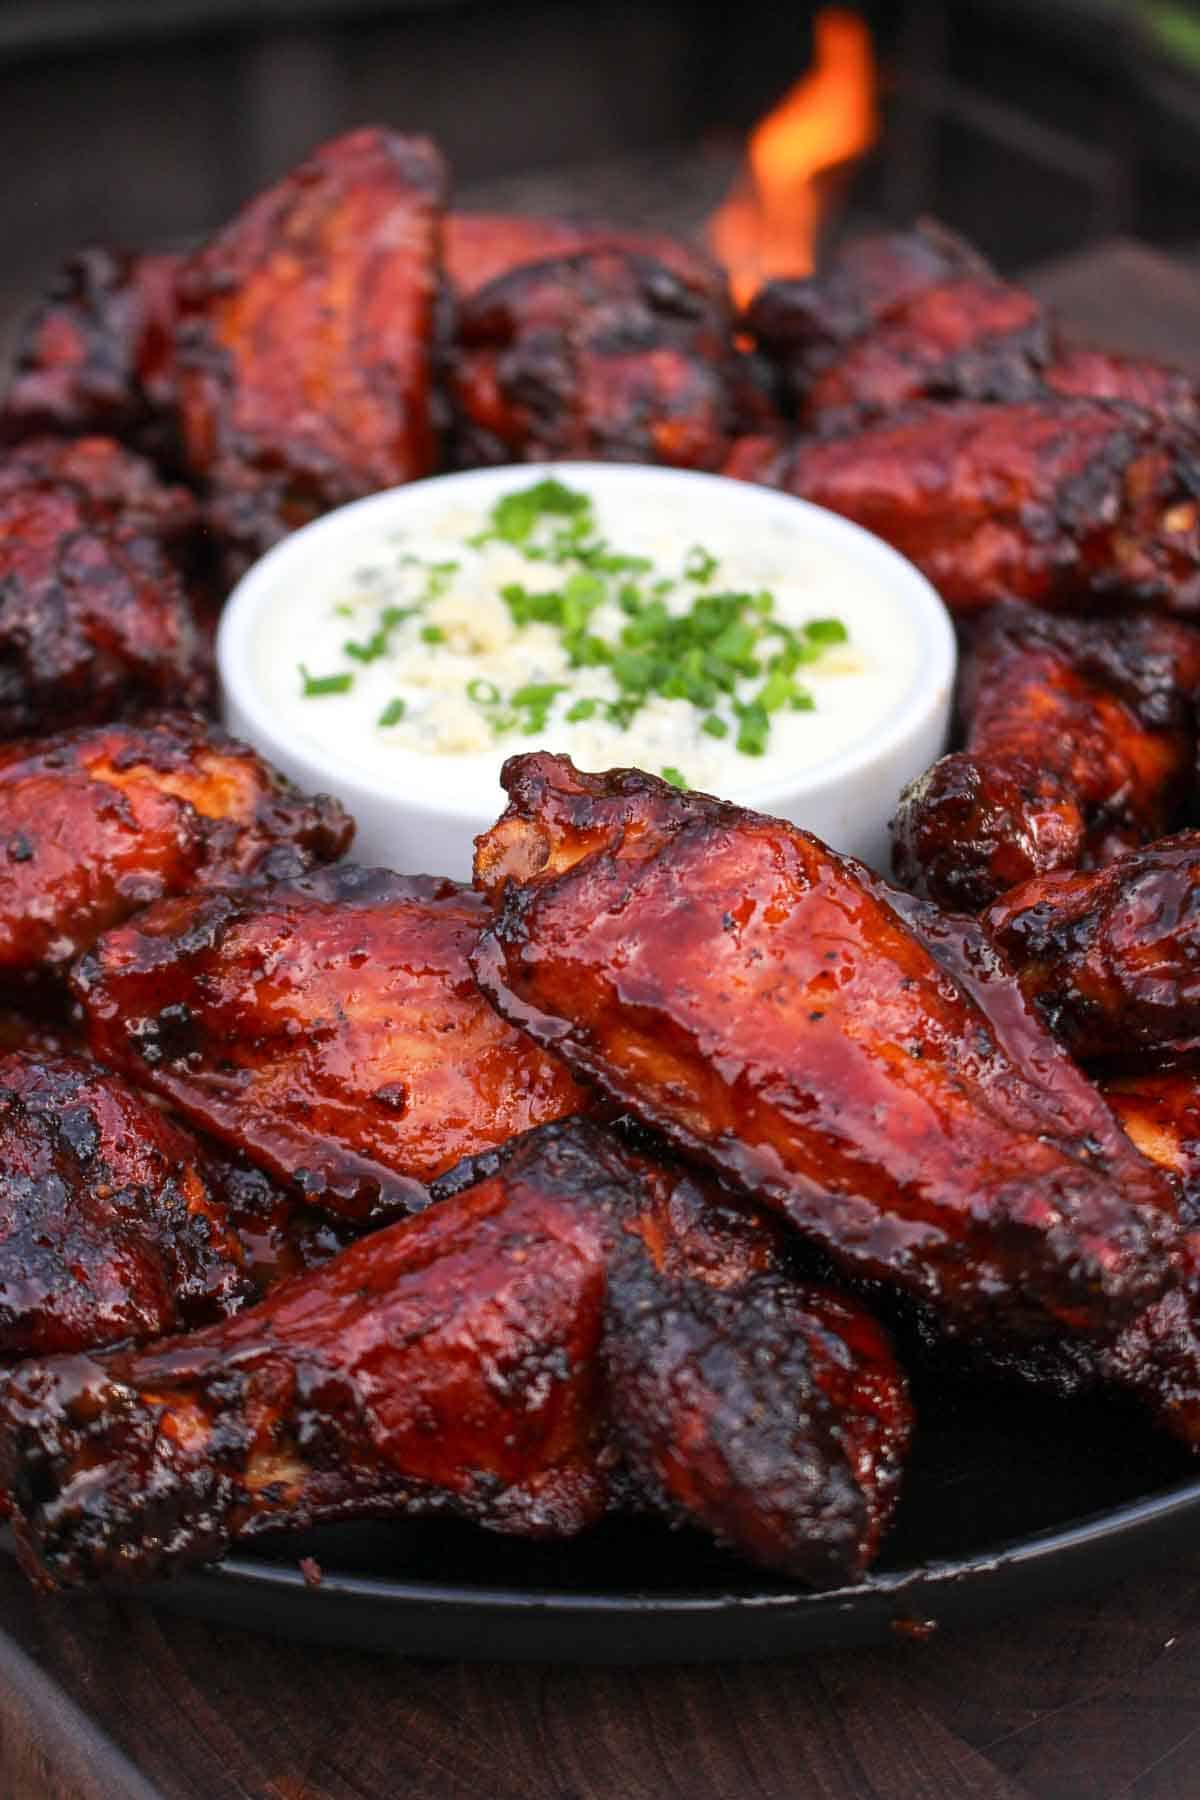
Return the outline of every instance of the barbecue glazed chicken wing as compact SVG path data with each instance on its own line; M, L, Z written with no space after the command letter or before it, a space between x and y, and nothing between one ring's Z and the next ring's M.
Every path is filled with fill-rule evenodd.
M1126 1057L1190 1047L1200 1035L1200 832L1184 832L1126 854L1099 872L1056 872L1029 880L1001 897L981 916L987 932L1016 970L1024 992L1072 1053L1083 1060Z
M978 910L1021 881L1053 869L1097 866L1167 830L1192 783L1196 752L1195 699L1200 683L1200 632L1179 621L1148 615L1108 619L1049 615L1012 602L985 614L960 671L958 709L966 727L966 748L942 758L902 793L893 828L893 866L902 884L952 909Z
M0 454L0 738L36 732L61 724L97 722L152 705L197 705L207 700L211 690L210 656L195 621L185 578L196 549L195 504L182 489L161 486L149 465L110 439L90 438L76 442L38 439Z
M33 1578L56 1585L98 1576L149 1577L181 1561L218 1557L234 1539L338 1517L454 1510L510 1534L568 1536L595 1520L633 1484L637 1501L705 1525L738 1548L813 1580L839 1580L862 1569L890 1513L911 1423L905 1387L878 1328L852 1304L784 1278L770 1231L738 1216L691 1178L648 1167L582 1123L534 1132L482 1183L380 1232L225 1325L141 1352L31 1363L15 1375L0 1400L0 1482L13 1488L20 1553Z
M633 254L664 265L686 283L709 286L715 298L725 291L725 276L711 258L696 245L665 233L632 230L605 222L549 216L531 216L451 211L445 216L442 246L444 271L450 286L461 302L492 282L523 267L584 252L613 250Z
M959 280L989 280L992 274L983 258L966 242L932 221L923 221L912 231L867 235L844 247L819 274L806 278L769 280L739 320L741 328L776 370L782 405L792 415L802 410L811 383L843 358L853 345L872 335L891 314L919 299L925 292Z
M1009 597L1054 609L1133 601L1186 615L1200 606L1200 447L1190 427L1168 425L1131 407L1054 396L1011 405L961 403L922 406L897 421L882 421L839 437L781 443L770 438L744 439L734 446L724 472L779 488L830 508L880 536L918 565L953 611L962 616Z
M1045 387L1063 395L1126 403L1167 423L1173 422L1194 428L1200 423L1200 388L1194 378L1182 371L1148 359L1121 356L1078 346L1060 348L1053 362L1043 372Z
M351 499L431 473L436 460L431 394L439 223L445 177L440 156L427 141L364 128L328 143L186 261L178 277L177 379L186 462L209 496L209 513L235 572L288 531Z
M359 1218L425 1204L428 1184L460 1162L535 1126L583 1109L585 1097L562 1065L497 1016L478 993L466 959L488 917L482 900L451 882L341 866L284 886L163 902L101 940L72 976L96 1055L169 1100L188 1119L331 1211Z
M503 774L511 805L478 846L475 876L498 910L472 961L482 988L500 1009L630 1112L782 1212L851 1271L897 1284L933 1304L950 1329L1043 1333L1050 1326L1105 1335L1161 1289L1174 1208L1165 1183L1120 1140L1091 1086L1069 1069L1010 992L1027 1037L1020 1062L970 992L904 923L883 883L798 829L630 771L581 776L565 758L539 754L510 759Z
M478 290L461 303L449 382L458 418L457 459L461 466L573 458L658 463L704 469L719 468L727 449L730 423L729 314L723 279L701 263L689 274L633 250L592 249L517 268Z
M243 1269L243 1254L196 1141L120 1078L78 1056L11 1053L0 1058L0 1360L75 1351L180 1331L232 1311L253 1292Z
M301 795L252 750L190 714L161 715L138 725L113 724L0 746L0 974L11 976L66 965L106 929L158 898L298 874L344 853L354 828L337 801Z
M175 289L181 258L168 254L136 255L96 248L83 251L69 259L25 324L16 350L14 375L0 409L0 436L17 438L40 430L75 435L103 431L157 450L173 442Z
M921 291L895 306L883 319L810 380L799 402L799 418L806 429L821 432L834 431L889 414L922 399L1013 402L1030 398L1042 389L1042 373L1052 356L1050 330L1042 308L1028 292L991 278L976 275L961 277Z

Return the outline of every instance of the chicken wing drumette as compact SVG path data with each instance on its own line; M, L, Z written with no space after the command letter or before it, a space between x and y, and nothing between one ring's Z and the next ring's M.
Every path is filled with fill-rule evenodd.
M0 1056L0 1360L92 1348L165 1335L229 1313L252 1294L241 1245L228 1223L224 1201L195 1139L119 1077L78 1056L43 1052Z
M459 419L457 457L465 465L577 457L716 469L725 455L730 427L729 313L723 278L701 262L690 273L632 250L596 248L520 267L477 290L460 307L449 387Z
M893 825L895 871L905 885L954 909L977 910L1028 877L1057 868L1094 867L1168 830L1192 784L1196 750L1195 697L1200 684L1200 632L1179 621L1147 615L1109 619L1054 616L1014 603L992 609L974 634L960 674L959 711L966 728L966 748L942 758L903 793Z
M156 898L299 874L344 853L352 835L353 823L332 798L303 796L249 748L190 714L168 714L136 725L113 724L0 746L0 973L11 976L65 965L102 932Z
M1191 427L1167 424L1133 408L1054 396L1011 405L927 404L902 417L826 440L743 439L733 448L725 472L783 489L830 508L878 534L918 565L958 615L1010 597L1052 608L1085 609L1101 603L1134 601L1186 615L1200 608L1200 453Z
M0 436L17 437L42 430L67 434L110 433L160 451L173 443L175 286L181 258L168 254L138 255L96 248L74 255L64 266L24 326L16 351L14 376L0 406Z
M1189 1046L1200 1037L1200 832L1188 831L1129 852L1097 872L1055 872L1029 880L998 899L982 916L984 926L1018 973L1023 990L1063 1042L1081 1059L1124 1058Z
M499 910L472 961L483 989L502 1010L633 1113L779 1209L848 1268L895 1283L935 1304L949 1326L1005 1334L1060 1328L1108 1333L1161 1288L1174 1208L1163 1181L1130 1149L1095 1093L1026 1014L1011 982L1004 1003L1021 1014L1027 1042L1020 1060L968 989L903 922L882 882L795 828L630 771L581 776L566 759L538 753L506 764L509 811L478 844L476 876Z
M102 939L72 975L96 1054L170 1100L184 1116L332 1211L358 1217L425 1204L428 1184L459 1162L536 1125L583 1109L585 1097L562 1065L498 1016L479 994L466 960L488 916L480 898L448 881L340 866L288 884L233 894L165 901Z
M436 461L431 388L439 224L444 182L442 161L430 143L377 129L361 129L328 143L185 262L178 276L177 382L187 465L207 490L209 516L228 549L231 571L322 511L371 492L430 473Z
M488 1180L362 1242L227 1325L138 1353L27 1364L0 1398L0 1484L11 1484L24 1566L43 1583L152 1575L179 1562L217 1556L235 1539L330 1518L453 1510L494 1529L526 1535L572 1535L633 1487L638 1500L703 1525L758 1558L822 1582L858 1572L873 1552L891 1509L910 1423L905 1387L880 1331L854 1305L797 1285L777 1266L774 1234L734 1214L690 1178L650 1169L578 1122L532 1134Z

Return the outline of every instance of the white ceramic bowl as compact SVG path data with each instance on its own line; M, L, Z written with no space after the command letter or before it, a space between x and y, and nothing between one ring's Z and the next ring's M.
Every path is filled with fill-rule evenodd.
M823 508L774 491L718 476L639 465L564 463L544 469L529 464L444 476L385 491L336 510L283 540L248 571L230 596L221 621L216 649L226 724L304 788L336 794L356 819L355 861L470 879L474 837L492 824L505 803L499 784L466 798L445 794L445 758L398 749L389 779L313 742L277 718L255 679L259 621L344 548L347 568L352 568L364 537L427 517L431 502L463 501L485 513L500 495L551 474L616 507L623 492L659 492L677 502L681 491L698 507L701 524L718 516L750 540L760 530L832 551L884 589L895 611L895 631L915 641L912 679L893 707L858 743L800 769L731 785L724 797L796 822L834 846L886 871L889 823L900 789L939 756L946 742L956 658L954 633L942 602L921 573L880 539ZM519 739L513 749L535 749L536 739Z

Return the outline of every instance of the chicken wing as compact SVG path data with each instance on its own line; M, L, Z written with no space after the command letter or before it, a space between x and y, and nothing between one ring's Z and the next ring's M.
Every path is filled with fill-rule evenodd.
M195 622L184 584L158 529L135 516L112 519L72 481L39 481L6 488L0 478L0 739L39 732L70 718L77 723L99 722L151 705L198 705L208 698L211 687L210 655Z
M730 425L729 316L723 278L699 271L689 275L631 250L595 249L524 266L485 285L461 304L449 390L459 419L457 459L463 466L577 457L715 469L725 456Z
M1023 990L1061 1040L1081 1059L1119 1058L1189 1045L1200 1036L1200 832L1188 831L1128 853L1096 873L1059 871L1029 880L998 899L982 916L984 927L1017 972Z
M475 987L466 958L487 918L481 899L447 881L339 866L293 883L237 894L166 901L101 940L72 976L96 1054L171 1101L185 1117L304 1192L313 1203L356 1218L425 1204L428 1184L457 1163L532 1127L583 1109L586 1098L560 1063L495 1015Z
M783 402L788 411L799 411L812 381L845 355L849 347L872 332L889 314L934 288L959 279L988 279L991 273L982 257L966 242L928 219L911 231L863 236L846 246L814 277L769 281L751 303L739 324L777 369Z
M890 1513L911 1424L905 1387L880 1331L856 1306L784 1276L770 1227L737 1217L705 1184L633 1157L584 1122L532 1132L484 1182L364 1241L229 1324L145 1352L27 1364L0 1398L0 1482L14 1489L17 1539L26 1569L44 1583L152 1575L181 1561L217 1556L235 1539L330 1518L452 1509L507 1533L570 1536L635 1489L639 1500L700 1524L759 1559L826 1582L860 1571Z
M771 485L828 507L878 534L917 564L958 615L1010 597L1053 608L1133 601L1184 614L1200 610L1200 453L1194 433L1126 407L1055 396L1014 405L929 404L896 421L883 421L842 437L793 441L753 438L734 445L724 472Z
M1038 1333L1051 1326L1110 1333L1166 1281L1163 1252L1172 1230L1173 1202L1162 1179L1128 1148L1099 1150L1104 1108L1083 1077L1069 1078L1050 1041L1025 1017L1032 1053L1020 1062L970 993L906 926L882 882L797 829L631 771L581 776L566 759L543 754L510 759L504 773L510 808L478 845L475 877L499 910L472 961L481 986L499 1008L633 1114L780 1210L848 1269L896 1284L936 1304L951 1329Z
M431 143L364 128L327 144L185 262L178 277L177 381L187 464L209 493L209 514L235 569L298 525L343 502L432 472L436 449L431 411L432 347L444 165Z
M119 1077L73 1055L9 1053L0 1058L0 1360L80 1350L165 1335L231 1312L252 1293L241 1250L195 1140Z
M175 287L181 258L170 254L138 255L96 248L82 251L67 262L25 324L17 346L14 375L0 407L0 436L12 438L43 431L71 434L108 432L160 451L173 443Z
M194 716L176 713L135 725L113 724L0 746L0 973L11 975L66 965L104 930L162 896L238 886L255 879L281 879L340 856L349 844L354 825L335 800L299 794L252 750Z
M902 794L893 827L893 868L903 884L951 908L978 910L1021 881L1054 868L1095 867L1167 830L1191 785L1196 752L1195 697L1200 686L1200 632L1180 621L1147 615L1110 619L1055 616L1013 602L988 611L974 636L960 674L959 710L966 727L966 749L944 756Z
M1200 1223L1200 1078L1195 1069L1185 1068L1116 1077L1102 1084L1106 1102L1141 1154L1169 1173L1180 1196L1182 1217L1190 1224Z
M963 276L920 291L901 302L810 380L798 400L798 416L808 431L841 431L902 409L921 399L1012 402L1029 399L1042 390L1042 373L1052 357L1051 330L1042 308L1029 293L991 277Z

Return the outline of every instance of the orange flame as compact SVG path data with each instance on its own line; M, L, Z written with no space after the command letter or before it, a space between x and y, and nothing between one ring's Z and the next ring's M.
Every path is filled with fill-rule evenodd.
M747 172L708 224L709 243L730 274L735 300L744 305L767 277L805 275L812 271L830 171L864 153L877 133L875 68L868 29L857 13L827 7L815 17L813 66L777 107L756 126L749 140Z

